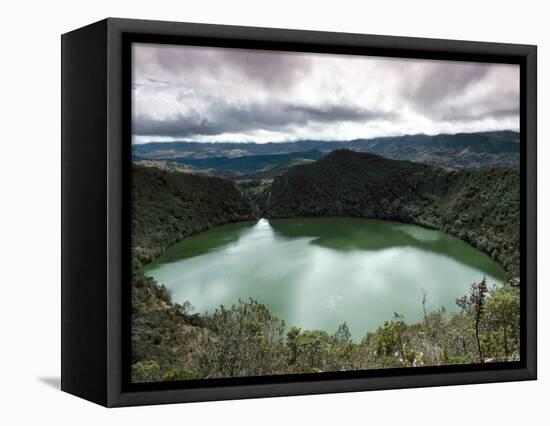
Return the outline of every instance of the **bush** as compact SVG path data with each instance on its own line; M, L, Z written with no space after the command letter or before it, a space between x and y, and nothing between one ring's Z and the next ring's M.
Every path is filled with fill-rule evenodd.
M216 376L229 377L262 375L269 374L281 370L285 362L284 333L285 325L283 321L273 316L265 306L251 299L247 302L240 301L229 309L222 306L207 319L207 326L216 336L210 348L208 364L211 373Z
M138 301L133 317L132 354L132 380L137 382L300 373L472 363L519 360L519 289L507 285L480 293L479 288L483 280L474 284L469 294L457 300L460 311L448 314L444 309L426 313L423 322L409 325L403 317L397 314L373 332L369 333L359 342L353 342L347 323L341 324L333 335L321 330L303 330L292 326L285 335L285 323L271 313L267 307L253 300L239 303L229 308L221 307L210 315L191 314L191 304L175 305L169 300L169 295L153 280L136 275L134 300ZM484 308L479 309L481 298ZM426 296L422 300L425 306Z

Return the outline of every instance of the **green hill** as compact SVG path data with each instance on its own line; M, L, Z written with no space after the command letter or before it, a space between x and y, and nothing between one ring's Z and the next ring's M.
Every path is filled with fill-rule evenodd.
M519 275L519 173L516 169L504 167L490 167L449 171L439 167L405 161L390 160L373 154L358 153L347 150L337 150L315 163L293 167L274 180L264 210L267 217L276 218L319 216L346 216L385 219L411 223L444 231L462 239L488 254L514 276Z
M254 219L252 207L242 197L233 182L217 177L212 177L166 171L151 167L133 166L132 171L132 237L133 265L137 268L157 257L169 246L187 236L221 224Z

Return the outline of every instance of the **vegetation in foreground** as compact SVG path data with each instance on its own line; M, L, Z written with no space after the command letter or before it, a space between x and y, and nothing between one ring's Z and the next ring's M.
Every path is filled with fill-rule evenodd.
M424 318L420 323L410 324L397 313L373 332L368 332L360 342L352 341L348 324L344 323L332 334L318 330L302 330L296 327L287 328L282 320L274 316L267 307L253 300L242 301L231 307L222 307L210 314L196 314L188 301L182 305L173 302L167 288L140 274L135 274L132 298L132 381L143 382L321 372L477 363L519 360L519 290L509 285L488 289L484 279L471 285L469 293L456 301L459 310L449 313L443 309L427 312L427 294L419 302L419 309L424 309Z

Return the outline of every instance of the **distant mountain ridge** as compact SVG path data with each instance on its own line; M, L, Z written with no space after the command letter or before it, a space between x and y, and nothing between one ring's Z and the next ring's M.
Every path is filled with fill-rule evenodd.
M164 158L159 160L190 166L197 169L214 169L219 172L223 173L248 174L262 172L267 172L273 169L291 165L295 163L299 163L305 160L317 160L325 156L320 150L311 150L303 152L294 152L282 154L249 155L236 157L191 158L187 157ZM142 157L133 157L138 161L145 159Z
M471 167L497 165L518 166L520 153L519 133L514 131L491 131L484 132L430 135L423 134L342 141L304 140L303 141L270 143L261 144L257 143L210 142L155 142L133 146L133 155L137 158L152 160L165 160L178 161L201 160L224 157L228 159L259 155L281 155L300 152L317 151L325 154L338 149L348 149L358 152L367 152L380 155L391 159L406 160L455 167Z

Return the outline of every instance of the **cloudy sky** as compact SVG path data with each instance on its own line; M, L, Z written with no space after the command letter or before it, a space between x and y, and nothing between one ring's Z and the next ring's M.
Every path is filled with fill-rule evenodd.
M188 141L263 142L308 139L339 140L419 133L434 134L506 129L519 131L519 66L507 65L286 52L149 44L133 44L133 143L184 140Z

